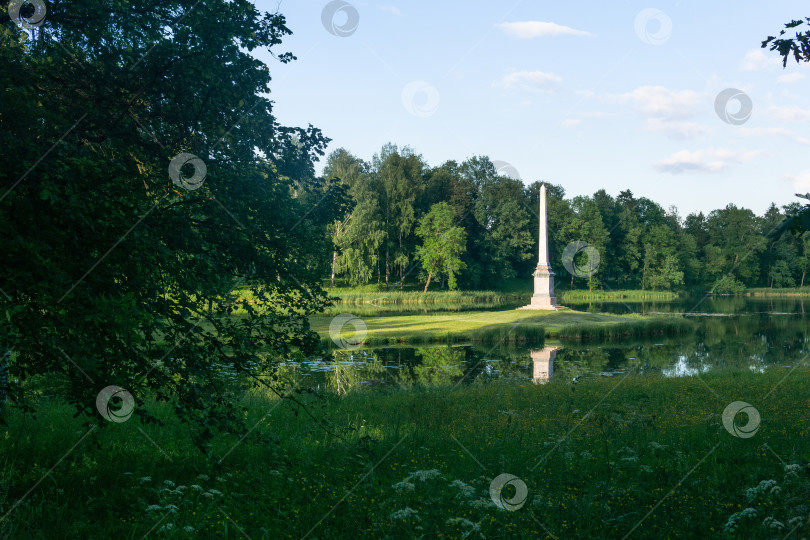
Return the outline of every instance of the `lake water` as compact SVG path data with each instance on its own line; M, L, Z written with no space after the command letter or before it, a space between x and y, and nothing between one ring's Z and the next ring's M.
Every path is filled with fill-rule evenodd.
M763 371L775 366L791 366L806 359L810 350L808 316L810 300L797 297L708 297L696 296L667 301L644 302L566 303L569 307L582 311L627 314L680 313L696 322L695 331L682 336L605 342L561 342L529 343L521 347L503 345L374 347L355 350L334 350L335 362L312 361L297 367L323 383L340 391L358 385L425 385L454 384L498 378L537 383L568 383L592 377L613 377L627 373L672 377L693 376L702 372L725 370ZM507 309L515 306L483 306L478 309ZM384 314L398 314L406 311L385 308Z

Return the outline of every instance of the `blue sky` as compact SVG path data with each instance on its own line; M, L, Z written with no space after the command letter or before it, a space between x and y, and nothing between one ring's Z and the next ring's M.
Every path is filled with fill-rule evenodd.
M674 204L682 216L695 211L708 211L732 203L763 213L771 201L779 205L797 201L793 193L810 191L810 92L810 66L790 64L783 70L777 54L758 47L762 39L780 30L786 21L810 15L807 3L791 2L577 2L513 1L501 3L472 1L346 2L324 26L322 14L329 1L257 2L258 9L283 12L293 33L277 52L292 51L299 59L285 66L258 52L271 66L276 114L281 124L319 127L333 140L328 151L343 147L367 161L386 142L412 146L431 166L480 154L512 165L525 182L544 180L563 185L569 196L591 194L602 187L614 196L626 188L668 207ZM750 117L735 98L722 110L732 122L724 122L715 110L716 97L727 88L739 89L751 100Z

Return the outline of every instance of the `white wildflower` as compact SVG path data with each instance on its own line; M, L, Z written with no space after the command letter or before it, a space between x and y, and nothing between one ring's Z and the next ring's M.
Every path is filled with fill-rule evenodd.
M460 525L462 529L466 531L462 534L462 538L466 538L472 533L476 532L480 532L480 525L469 520L465 518L451 518L446 521L446 525Z
M399 493L406 491L414 491L415 487L413 483L406 481L402 481L392 485L392 488Z
M495 508L495 504L493 503L491 498L488 497L484 499L478 499L472 500L467 503L470 506L474 508Z
M146 509L147 512L160 511L163 509L162 506L158 505L149 505Z
M406 519L412 516L416 519L420 519L417 514L417 511L409 507L404 508L393 512L389 517L394 520Z
M733 514L729 517L727 522L723 527L725 532L729 532L731 533L735 532L738 524L738 521L744 518L752 517L756 516L756 510L750 507L745 509L738 513Z
M143 484L151 481L152 479L153 478L147 476L145 477L141 477L140 479L140 483Z
M470 499L474 498L476 494L475 488L472 486L467 484L460 480L455 480L449 485L458 489L461 496L465 498Z
M411 473L406 479L406 481L413 480L418 480L422 482L426 482L428 480L442 477L440 471L436 469L431 469L429 470L418 470Z
M210 478L210 477L204 474L201 474L197 476L197 479L204 481L208 481Z
M753 501L760 494L767 492L773 492L773 488L777 486L777 482L771 479L761 481L756 487L747 489L745 493L748 501Z
M205 489L201 486L196 484L193 484L190 486L192 490L198 491L202 491Z
M784 524L780 522L771 516L766 518L763 521L762 526L773 529L784 529Z

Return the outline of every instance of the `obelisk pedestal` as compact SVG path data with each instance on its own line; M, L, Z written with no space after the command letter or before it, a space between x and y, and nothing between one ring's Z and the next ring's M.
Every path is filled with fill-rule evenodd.
M530 351L530 356L532 360L532 382L536 384L542 384L550 381L553 375L553 362L560 347L546 347L541 350L534 350Z
M533 274L534 284L534 292L530 304L519 309L550 310L567 309L557 304L554 294L554 274L549 263L547 232L546 199L546 185L541 185L540 192L539 215L539 251L538 264Z

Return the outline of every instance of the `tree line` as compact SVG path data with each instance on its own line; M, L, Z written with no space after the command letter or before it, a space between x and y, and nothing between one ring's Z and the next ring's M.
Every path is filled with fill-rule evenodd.
M484 289L498 288L504 280L530 276L537 262L539 182L525 183L500 171L487 156L475 156L460 162L451 160L433 168L411 148L388 143L368 163L340 147L328 156L324 170L324 189L342 189L347 201L327 230L333 244L330 285L334 286L336 277L343 277L352 285L374 284L403 288L406 279L416 279L427 286L434 279L441 288ZM661 204L626 190L614 197L601 188L590 196L567 197L562 185L547 183L550 257L560 288L635 288L649 290L709 288L721 293L740 291L747 287L803 287L810 264L810 241L807 236L783 235L774 239L768 237L787 217L801 211L797 202L779 208L772 203L763 216L732 204L705 214L701 211L682 217L673 205L665 209ZM568 245L590 245L600 259L592 272L565 272L564 251ZM586 261L588 254L581 249L573 266L591 270Z

